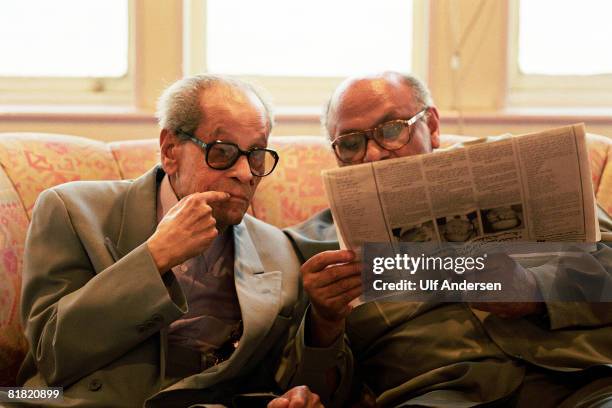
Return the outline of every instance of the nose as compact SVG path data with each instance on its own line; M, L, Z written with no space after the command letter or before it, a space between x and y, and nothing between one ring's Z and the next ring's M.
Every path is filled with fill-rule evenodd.
M363 162L372 162L387 159L391 157L391 152L381 147L376 141L371 139L367 140L366 153L364 157Z
M231 168L232 172L232 176L236 178L243 183L248 184L252 181L254 177L251 172L249 163L246 155L242 155L237 161Z

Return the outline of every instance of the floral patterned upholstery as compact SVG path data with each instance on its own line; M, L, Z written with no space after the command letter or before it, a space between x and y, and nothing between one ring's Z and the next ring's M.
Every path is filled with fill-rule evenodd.
M612 214L612 166L608 165L612 162L612 145L607 137L596 135L589 135L589 155L591 167L592 178L597 200L599 204L608 214Z
M252 204L252 211L256 217L281 227L297 224L327 206L323 184L320 177L321 170L337 167L335 157L324 137L276 137L271 140L270 147L274 149L279 153L280 159L276 169L271 175L262 179Z
M0 257L0 386L14 385L16 371L28 347L20 325L18 311L24 243L30 215L36 198L41 191L54 185L73 180L135 178L159 161L158 139L106 143L78 137L45 134L5 133L0 135ZM281 227L301 222L317 211L327 206L320 174L321 170L336 167L336 161L324 137L272 137L270 146L278 150L281 158L278 167L272 175L262 180L250 210L256 217ZM612 212L612 166L607 166L612 160L612 140L602 136L588 135L589 151L593 181L598 201L608 212ZM444 147L470 138L445 134L441 140Z
M23 334L21 325L19 321L18 304L21 287L21 274L24 245L26 233L29 221L20 199L11 182L4 172L0 171L0 385L8 385L12 382L27 349L27 343Z
M116 163L107 145L101 142L79 137L61 135L16 133L14 134L3 134L0 146L0 161L20 197L27 212L30 217L36 199L43 190L58 184L79 180L99 180L120 178L120 174Z
M133 179L138 177L151 168L160 161L160 148L158 139L148 139L146 140L139 140L116 142L109 143L109 146L121 173L122 179Z

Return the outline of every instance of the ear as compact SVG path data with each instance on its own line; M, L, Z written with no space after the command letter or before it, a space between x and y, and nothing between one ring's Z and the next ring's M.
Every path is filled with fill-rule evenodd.
M179 142L175 134L171 131L167 129L162 129L160 133L160 156L161 164L166 174L173 175L178 169L178 164Z
M434 105L428 108L427 117L427 125L429 129L430 133L430 137L432 148L440 148L440 129L439 114L437 109Z

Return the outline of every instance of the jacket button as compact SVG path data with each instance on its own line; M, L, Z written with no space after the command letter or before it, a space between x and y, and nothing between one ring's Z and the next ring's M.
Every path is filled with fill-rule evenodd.
M98 379L93 379L89 382L88 389L91 391L97 391L101 389L102 387L102 382Z

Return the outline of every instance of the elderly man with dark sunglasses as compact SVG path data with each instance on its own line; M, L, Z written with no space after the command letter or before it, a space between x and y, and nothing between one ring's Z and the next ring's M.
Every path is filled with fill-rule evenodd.
M361 267L352 252L338 249L338 241L330 210L325 210L304 223L286 231L303 263L301 272L311 303L307 318L309 332L316 338L326 340L321 345L329 344L345 334L349 339L358 374L365 385L362 395L357 395L361 406L376 399L379 407L469 407L473 406L566 407L612 407L612 307L607 303L541 303L531 302L466 304L461 303L371 302L353 308L350 302L361 294ZM432 152L439 144L440 129L438 112L425 85L415 77L388 72L384 74L347 79L335 90L325 111L323 122L340 166L350 165ZM588 267L571 266L571 274L585 278L596 276L609 280L612 269L612 253L604 247L591 256L597 260ZM528 268L516 268L516 279L530 290L539 290Z
M20 383L28 387L63 387L63 405L107 407L234 406L322 407L319 397L301 384L317 385L326 370L345 371L352 362L332 349L308 347L300 328L306 303L300 287L299 264L289 241L281 231L245 214L261 178L272 173L279 159L277 153L266 147L273 122L270 110L262 97L247 83L218 76L202 75L180 80L166 90L159 101L161 164L134 181L76 182L58 186L42 193L35 207L24 258L22 314L31 348L20 373Z

